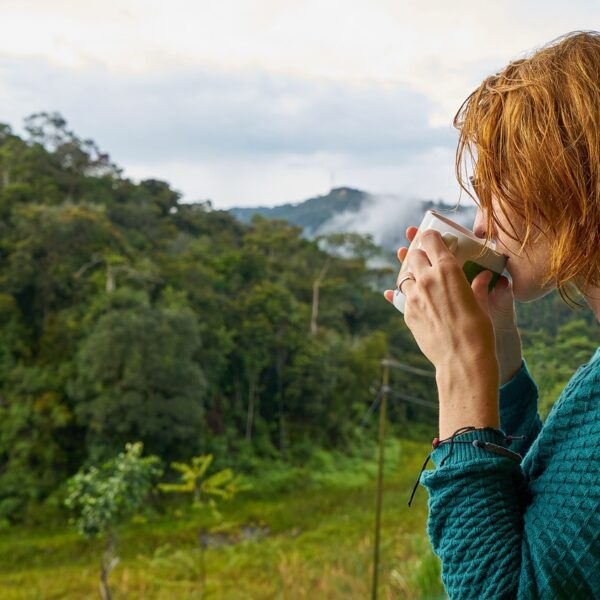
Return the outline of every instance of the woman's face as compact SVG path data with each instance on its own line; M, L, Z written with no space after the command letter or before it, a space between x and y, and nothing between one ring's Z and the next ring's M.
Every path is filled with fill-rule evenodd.
M496 242L496 251L509 257L505 268L508 272L512 281L514 298L522 302L530 302L549 294L555 287L550 281L545 288L542 284L543 276L549 264L549 241L543 236L533 243L531 236L529 243L532 247L528 248L529 256L523 251L521 255L517 254L519 250L520 244L509 237L493 223L494 229L493 238ZM476 237L485 238L486 221L484 212L478 207L473 229ZM493 206L494 214L503 227L514 235L512 228L497 202L493 198ZM525 238L525 228L516 215L512 221L519 241ZM531 235L538 231L534 228ZM511 207L507 207L507 213Z

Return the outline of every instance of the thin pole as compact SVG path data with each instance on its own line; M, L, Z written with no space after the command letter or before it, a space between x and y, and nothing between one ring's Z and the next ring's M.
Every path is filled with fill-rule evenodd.
M382 364L390 366L392 368L400 369L409 372L419 375L421 375L435 379L437 375L433 372L428 370L422 369L397 361L393 359L383 359Z
M382 361L383 369L382 395L379 425L379 437L378 448L379 452L378 461L378 470L376 500L375 536L374 547L373 573L372 590L372 600L376 600L377 596L379 561L380 531L381 517L381 509L383 489L384 442L385 426L387 407L387 401L389 377L389 365L387 361Z

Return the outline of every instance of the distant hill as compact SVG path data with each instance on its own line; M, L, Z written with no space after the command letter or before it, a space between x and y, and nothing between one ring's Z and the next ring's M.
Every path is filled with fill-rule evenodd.
M372 195L360 190L346 187L332 188L328 195L315 197L296 203L289 203L272 207L230 208L229 212L239 220L245 223L250 223L252 216L258 214L273 219L284 219L292 223L303 227L305 234L310 235L315 233L323 225L335 215L344 212L357 212Z
M253 215L258 214L271 219L283 219L302 227L305 236L311 238L321 233L351 231L366 234L371 233L375 241L385 249L395 251L398 246L406 244L405 231L409 225L418 225L427 209L434 209L445 214L471 230L474 220L476 211L474 207L457 206L434 200L408 198L392 195L377 195L349 187L334 188L326 195L314 197L298 203L289 203L273 207L230 208L229 212L239 220L245 223L250 223Z

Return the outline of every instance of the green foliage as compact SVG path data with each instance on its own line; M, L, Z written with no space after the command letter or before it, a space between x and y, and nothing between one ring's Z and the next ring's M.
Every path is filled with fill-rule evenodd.
M167 182L151 178L135 184L91 141L77 136L58 113L38 113L25 120L25 136L16 135L8 125L0 124L0 524L35 518L37 507L83 466L111 458L114 449L133 439L168 462L188 463L193 456L214 454L216 467L251 472L267 457L286 466L303 464L316 447L343 449L361 443L360 422L373 401L381 376L378 360L388 355L419 368L430 368L401 317L381 296L382 286L391 284L395 274L388 269L369 268L366 263L380 252L369 236L339 233L308 240L305 234L335 210L360 208L367 195L347 188L333 189L329 197L303 202L296 225L283 220L291 211L265 211L242 224L226 211L214 210L210 202L184 203ZM574 316L555 293L533 304L517 304L525 355L540 386L541 411L547 413L569 377L600 342L592 311ZM430 408L392 400L389 407L390 429L414 436L434 436L438 416ZM403 372L392 373L391 387L423 399L435 399L435 382ZM319 279L317 330L312 317L314 284ZM365 423L367 434L376 420Z
M286 204L274 207L246 208L236 208L231 211L241 222L250 223L256 214L271 219L282 219L299 226L312 233L329 220L337 213L349 211L358 212L367 202L371 201L372 196L364 192L349 188L342 187L333 189L325 196L320 196L306 200L300 204Z
M162 474L159 458L153 455L142 457L143 444L138 443L126 444L125 452L120 453L115 459L106 462L100 467L93 466L86 470L81 470L67 482L68 495L65 500L65 506L76 514L74 524L78 532L88 538L100 537L136 512L150 491L154 479Z
M210 454L200 456L193 457L189 464L177 462L171 463L172 468L180 473L180 483L167 483L159 484L160 490L170 493L191 493L193 499L192 508L197 509L209 509L213 522L210 531L214 531L217 527L226 528L231 524L223 524L222 515L217 508L217 501L230 500L240 491L250 489L250 485L242 482L240 476L234 474L232 469L227 468L207 476L208 469L214 457ZM202 588L201 598L205 596L206 584L205 551L207 543L206 528L203 523L198 533L200 556L200 567L199 572ZM180 563L182 558L185 566L189 572L194 570L193 566L184 554L179 553L175 558L175 563ZM164 561L160 555L155 555L150 563L154 566Z
M237 493L251 488L250 484L243 482L241 476L234 474L233 469L227 468L218 471L209 476L205 476L213 460L213 454L193 457L189 464L177 462L172 462L170 466L180 474L180 483L159 483L159 490L169 493L191 493L193 498L193 505L199 509L207 503L211 508L215 507L214 498L229 500L233 498Z
M208 534L204 566L199 559L197 528L201 521L208 523L211 515L182 507L155 516L144 523L125 523L119 530L120 565L111 577L111 585L117 598L200 598L203 569L206 573L205 597L210 598L318 598L369 598L372 554L374 490L376 471L376 447L373 440L358 448L352 457L336 451L328 459L321 450L318 464L331 465L321 473L316 464L292 469L280 464L280 477L295 473L284 489L273 480L274 466L270 461L257 466L257 476L252 478L253 490L221 504L224 521L236 524ZM380 585L383 598L443 598L443 585L439 576L439 562L424 532L427 512L426 495L417 495L410 511L405 508L410 490L431 444L410 442L387 437L386 466ZM99 595L93 575L97 569L97 541L83 539L74 530L16 527L0 535L0 585L4 600L22 599L25 580L27 592L32 597L85 598Z
M67 385L68 393L77 402L75 411L80 423L87 428L89 453L93 456L105 456L115 442L123 443L128 439L142 439L149 450L167 458L183 455L185 446L192 445L195 438L204 431L203 417L206 382L201 366L195 361L195 354L202 342L196 317L190 309L170 309L151 306L144 298L129 294L129 306L112 306L96 320L85 340L80 345L76 360L76 375ZM126 293L120 293L120 300L124 302Z
M556 335L553 339L544 331L525 334L524 345L527 344L524 354L530 371L539 389L539 400L538 404L540 416L545 421L556 400L578 367L588 361L595 350L600 344L600 333L597 328L591 327L582 317L576 318L557 327Z
M39 502L62 482L62 473L56 467L65 461L65 455L57 437L67 427L71 417L61 389L61 374L42 366L28 366L17 362L3 380L3 385L0 389L0 454L2 458L2 469L0 473L0 521L10 521L15 514L31 512Z

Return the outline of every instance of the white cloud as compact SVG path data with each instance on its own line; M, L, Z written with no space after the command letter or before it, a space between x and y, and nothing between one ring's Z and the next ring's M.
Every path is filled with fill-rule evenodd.
M60 109L77 132L95 139L131 172L174 173L173 185L196 197L195 173L203 173L210 189L199 193L223 205L259 196L271 204L298 191L300 199L308 188L320 193L332 167L322 156L336 156L336 183L399 193L398 185L418 189L414 182L426 172L448 171L439 152L449 152L451 119L466 96L485 76L557 36L599 21L600 5L590 0L572 0L567 11L559 0L484 2L472 0L418 2L414 0L229 0L169 0L1 0L0 14L3 30L0 39L0 120L17 125L30 111ZM444 177L445 184L426 184L449 197L458 188ZM285 166L290 158L311 163L302 174ZM232 178L232 168L247 175ZM232 179L244 181L244 189Z
M6 109L14 115L24 110L39 110L41 101L58 108L79 127L90 128L96 126L108 144L118 145L126 161L136 157L147 161L298 152L309 155L318 151L361 155L364 161L390 161L434 145L448 144L454 138L451 128L427 132L427 116L431 105L423 94L397 89L367 88L340 82L319 82L286 76L275 77L267 71L198 69L182 69L176 65L147 74L115 75L102 68L90 68L83 73L34 60L4 61L0 60L5 81L14 91Z
M164 162L156 165L130 164L126 171L128 175L136 178L155 177L178 183L174 186L185 192L187 200L211 199L217 208L228 208L234 206L264 206L298 202L313 196L327 194L332 187L349 186L383 196L392 194L415 199L443 200L453 205L460 201L460 206L473 206L472 202L465 192L461 194L453 172L454 150L440 147L412 156L397 164L381 165L369 165L347 156L324 153L317 153L311 156L291 155L257 158L232 158L207 162L198 161Z
M303 195L325 191L332 176L336 182L377 191L398 191L399 184L413 192L442 194L449 181L442 164L455 144L456 132L448 128L429 129L426 119L431 105L423 95L409 91L362 87L340 82L322 82L253 71L183 70L174 66L171 70L125 76L110 74L103 68L90 68L82 73L70 68L54 66L35 59L0 60L2 79L14 92L5 107L5 116L15 123L22 115L45 109L59 110L79 135L92 138L134 177L151 176L167 179L184 192L186 199L212 196L217 206L301 200Z

